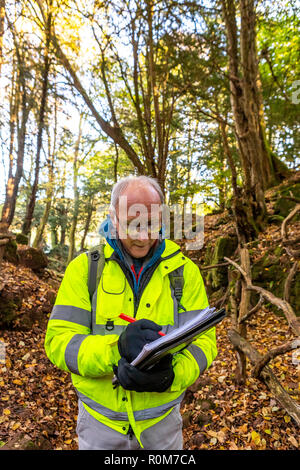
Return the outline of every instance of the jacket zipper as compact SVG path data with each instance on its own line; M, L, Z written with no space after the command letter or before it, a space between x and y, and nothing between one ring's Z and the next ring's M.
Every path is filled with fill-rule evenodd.
M132 428L130 424L128 430L127 434L129 435L129 440L132 440L133 438L134 433Z
M135 297L134 310L134 318L136 315L140 300L144 291L146 287L150 281L154 272L162 260L161 256L154 264L147 269L143 276L141 280L141 284L140 284L138 293Z
M151 277L147 272L148 276L146 276L146 283L145 281L145 277L142 278L142 281L140 286L138 295L134 292L134 288L131 271L122 263L122 261L117 258L114 257L110 259L112 259L118 263L122 270L131 287L133 293L134 301L134 313L133 317L135 318L141 297L142 294ZM159 264L161 262L161 258L159 258L156 263L153 264L149 269L153 268L153 272Z
M134 288L132 277L132 272L124 265L120 259L113 255L110 258L118 263L122 270L131 287L133 293L134 299L134 312L133 316L135 319L142 294L145 289L151 278L153 273L158 266L161 262L176 255L181 250L179 250L164 258L160 258L147 270L146 277L145 274L142 278L138 293L138 294L135 293Z

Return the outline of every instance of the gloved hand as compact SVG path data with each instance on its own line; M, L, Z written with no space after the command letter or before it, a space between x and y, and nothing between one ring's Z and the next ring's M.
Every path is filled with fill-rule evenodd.
M121 334L118 341L118 347L120 355L124 358L130 363L134 360L141 351L144 345L157 339L161 337L158 333L162 327L158 325L154 322L150 320L142 319L129 324L126 328Z
M126 359L122 356L118 363L118 367L114 366L114 372L118 379L120 384L124 389L139 392L163 392L170 387L174 379L174 373L172 365L172 355L168 354L150 369L147 371L142 371L128 363Z

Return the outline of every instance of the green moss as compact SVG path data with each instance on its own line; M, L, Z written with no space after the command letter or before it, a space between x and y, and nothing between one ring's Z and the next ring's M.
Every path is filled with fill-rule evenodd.
M284 297L284 286L291 266L286 266L281 263L280 258L282 254L282 247L276 247L273 253L271 252L266 253L263 257L252 266L252 281L254 285L262 287L271 292L276 296L283 299ZM300 316L300 273L298 272L295 276L291 284L290 295L290 303L294 310L296 315ZM282 314L280 310L272 306L273 310L277 313ZM257 296L252 295L253 301L258 300Z
M217 241L215 245L211 262L212 265L219 264L224 262L224 257L230 257L234 252L236 248L237 244L237 239L233 237L220 237ZM228 280L227 277L227 266L215 268L210 271L210 279L212 287L215 290L227 285Z
M19 256L17 252L17 244L15 240L10 240L5 246L3 257L4 259L5 260L14 264L18 264L19 262Z
M24 247L26 248L19 249L20 263L25 266L35 271L38 271L48 266L48 261L47 257L43 252L42 250L33 248L34 247Z
M28 236L25 235L21 233L18 233L16 236L16 243L24 245L28 245L28 240L29 242Z
M276 194L277 199L275 203L274 208L275 215L278 215L284 218L288 215L295 206L297 202L289 199L289 197L293 198L300 199L300 182L292 185L286 186L280 189ZM299 220L299 215L294 218L294 220Z
M10 326L14 319L17 317L18 311L22 304L22 298L15 295L13 299L8 298L1 296L0 315L0 327L6 327Z

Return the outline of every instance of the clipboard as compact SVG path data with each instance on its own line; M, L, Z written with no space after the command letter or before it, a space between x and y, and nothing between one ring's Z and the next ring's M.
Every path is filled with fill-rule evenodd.
M223 308L217 311L216 309L207 307L206 309L202 310L191 319L179 327L156 340L146 344L136 358L131 363L132 366L137 367L142 370L147 370L166 355L178 353L187 347L197 338L213 327L224 319L226 315L226 310ZM112 382L115 388L118 384L118 380L116 376L114 376Z

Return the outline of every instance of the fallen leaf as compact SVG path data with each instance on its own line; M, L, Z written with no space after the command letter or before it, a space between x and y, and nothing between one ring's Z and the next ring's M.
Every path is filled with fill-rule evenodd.
M261 439L260 434L255 431L252 431L251 433L251 437L252 441L256 444L254 445L259 445Z
M238 448L236 444L234 442L230 442L229 450L238 450Z
M18 429L21 425L21 423L19 422L17 422L15 423L11 426L12 431L13 430L14 431Z
M13 379L13 383L17 385L21 385L24 383L19 379L15 379L14 381Z
M298 448L298 444L299 445L297 441L294 436L290 436L288 439L292 444L293 445Z

